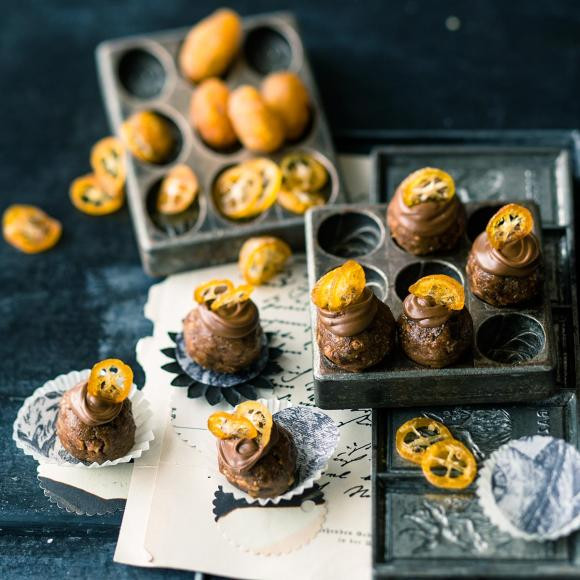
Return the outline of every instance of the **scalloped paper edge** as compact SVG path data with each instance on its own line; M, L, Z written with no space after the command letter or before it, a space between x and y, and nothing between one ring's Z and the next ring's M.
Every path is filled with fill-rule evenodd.
M550 533L544 534L530 534L516 527L503 513L498 506L492 491L492 475L497 462L497 458L504 452L505 448L511 445L514 441L510 441L492 453L479 471L479 476L476 483L476 493L481 507L484 513L492 523L502 531L510 535L515 538L527 541L533 541L542 542L555 540L569 535L580 527L580 515L560 529ZM539 437L537 435L528 437Z
M46 463L60 465L65 465L82 469L91 469L102 468L123 463L127 463L134 459L141 457L144 452L148 450L155 436L152 430L147 428L153 415L146 397L133 385L129 397L133 405L133 412L136 428L136 441L127 455L113 460L108 460L101 464L95 462L88 464L82 462L74 463L49 459L32 448L18 437L18 425L24 421L24 415L28 407L34 400L48 392L61 391L62 393L89 377L91 369L85 369L81 371L72 371L68 373L59 375L35 390L24 402L20 408L14 421L12 437L17 447L40 463ZM137 439L137 433L141 434Z

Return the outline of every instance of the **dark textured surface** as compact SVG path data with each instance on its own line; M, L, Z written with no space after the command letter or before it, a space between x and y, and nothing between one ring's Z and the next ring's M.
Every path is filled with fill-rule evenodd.
M112 559L120 516L85 518L64 513L46 500L37 484L35 462L17 451L11 439L11 426L22 399L47 379L66 371L87 367L99 358L114 355L133 363L135 342L150 329L141 312L150 280L141 272L127 210L108 218L95 219L79 214L67 200L69 180L87 171L90 144L108 132L96 80L93 52L97 42L109 38L192 23L211 9L208 2L128 0L124 2L23 0L3 3L0 24L0 210L15 200L39 204L64 222L64 238L55 250L37 257L23 256L0 242L0 578L44 577L48 578L101 576L128 578L182 576L175 572L143 571L113 564ZM419 0L348 2L296 0L291 7L296 12L331 125L337 137L359 130L393 129L574 127L579 125L580 53L580 6L575 0L543 2L489 0L428 2ZM229 3L245 14L290 7L289 3L249 1ZM444 22L453 14L461 20L459 31L449 31Z

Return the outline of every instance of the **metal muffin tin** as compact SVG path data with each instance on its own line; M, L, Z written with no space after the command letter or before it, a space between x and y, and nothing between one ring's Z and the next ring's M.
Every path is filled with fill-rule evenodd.
M426 165L439 166L449 171L455 178L459 196L471 209L467 232L472 239L477 231L482 231L490 214L479 206L498 207L519 197L537 204L542 220L545 289L540 310L546 314L542 323L529 308L497 309L484 304L467 290L467 303L475 322L478 344L475 348L473 366L461 365L439 370L425 368L408 361L400 351L380 366L361 373L348 373L323 360L315 343L313 366L317 404L329 408L400 406L527 401L548 396L574 364L569 354L575 348L576 294L573 258L571 171L569 151L560 147L439 145L382 147L374 152L374 190L370 193L373 201L386 201L407 174ZM457 267L457 262L449 261L454 256L413 257L397 247L386 232L384 205L318 209L313 210L307 221L309 272L311 284L328 270L345 260L337 255L336 245L343 256L355 253L362 264L368 267L370 284L379 288L396 317L400 312L400 299L397 293L397 264L390 263L390 259L420 262L447 262ZM516 322L529 315L542 325L545 338L544 348L532 359L514 364L489 360L489 346L481 343L481 337L495 339L493 333L479 335L482 318L512 313ZM364 221L369 229L361 251L348 235L361 226ZM461 262L466 250L465 245L454 258ZM434 271L434 266L424 266L423 275ZM352 217L351 211L362 213L364 218ZM506 332L513 328L511 324L503 326ZM403 293L403 283L399 281L399 292ZM384 252L376 248L384 243ZM464 275L464 259L460 272ZM315 325L315 309L311 311Z
M282 237L297 251L304 248L303 217L288 212L275 204L270 210L251 221L243 223L226 220L215 208L211 193L213 181L227 167L258 155L241 148L226 152L219 152L209 147L191 127L188 120L189 104L195 87L179 73L176 61L180 47L190 28L174 30L107 41L99 45L96 52L99 77L109 120L113 130L117 135L123 121L138 110L152 110L159 113L171 122L178 145L172 159L164 165L147 164L129 156L127 180L128 198L144 269L151 275L167 275L181 270L235 261L242 243L250 236L270 234ZM294 17L284 12L243 18L244 37L239 55L223 78L231 89L241 84L258 85L267 73L286 68L297 73L308 87L312 104L312 121L303 139L293 143L287 143L270 158L278 162L287 152L304 151L314 154L326 167L329 173L329 183L325 192L329 204L346 200L339 175L329 129ZM162 179L171 167L178 163L185 163L195 171L200 181L200 193L196 202L185 214L173 219L162 216L155 210L155 196Z
M540 299L525 308L497 308L487 304L472 294L466 279L465 266L472 241L484 228L489 218L498 209L498 204L470 202L466 204L470 240L467 234L453 252L427 257L415 257L398 246L392 238L385 223L386 204L322 208L312 211L307 219L309 252L309 277L311 286L325 273L352 257L365 267L368 284L379 298L388 304L397 321L402 311L402 301L408 294L409 286L423 276L431 274L447 274L460 281L465 287L465 303L474 321L475 348L458 363L442 369L433 369L421 366L407 358L398 343L381 364L361 372L344 371L322 356L316 343L313 350L314 385L317 404L323 408L380 407L412 406L430 404L520 401L543 398L551 394L555 385L551 315L548 301ZM535 215L535 225L540 223L536 205L523 201ZM316 308L312 307L313 328L316 328Z
M373 573L375 578L460 577L578 577L580 573L580 532L555 541L540 543L517 540L495 528L484 515L474 492L474 485L462 491L441 490L428 485L418 468L402 460L395 451L395 432L400 425L414 416L428 416L445 423L453 433L471 449L480 464L497 448L510 440L529 435L549 435L561 438L579 448L578 385L578 320L573 217L572 156L578 169L579 152L577 134L568 132L550 134L531 132L494 133L468 132L455 135L405 135L406 145L383 147L375 151L375 186L372 199L386 201L390 192L408 172L430 163L450 168L459 181L459 194L470 199L506 202L515 191L522 191L541 208L545 275L554 331L556 394L545 400L519 405L453 406L410 409L377 409L372 412L373 435L372 480L373 514ZM442 140L462 142L444 145L433 143ZM541 148L530 143L546 143Z

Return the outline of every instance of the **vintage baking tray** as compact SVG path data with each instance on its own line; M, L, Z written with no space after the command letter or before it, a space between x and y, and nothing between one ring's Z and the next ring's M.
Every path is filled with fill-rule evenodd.
M541 209L545 271L553 319L557 393L546 400L518 405L423 407L412 409L377 409L373 411L373 568L375 578L460 577L580 577L580 533L548 543L531 543L514 539L495 528L484 516L471 487L461 492L450 492L431 487L417 470L399 458L393 444L395 430L410 417L424 415L439 419L472 449L480 463L495 449L511 439L537 434L561 437L578 447L577 371L578 353L578 325L574 229L573 188L577 184L572 177L571 156L578 156L577 142L572 131L548 135L544 132L521 132L512 139L509 135L477 132L457 136L465 145L411 144L413 137L405 141L409 144L379 148L375 153L375 180L372 200L386 200L392 186L411 169L424 165L427 158L435 163L451 163L462 171L466 192L480 192L477 198L503 202L523 182L526 198L535 201ZM485 165L485 156L495 160L495 167ZM473 140L489 142L484 146L472 144ZM546 144L541 147L529 145L534 142Z
M499 530L484 516L474 491L475 485L459 492L438 489L426 482L419 468L401 459L394 448L395 432L401 424L412 417L425 415L445 423L455 436L471 448L480 463L502 444L526 435L550 435L564 439L574 445L578 446L578 417L576 396L572 390L564 390L559 394L538 404L465 407L445 407L410 409L373 410L373 469L372 486L373 520L373 569L375 578L476 577L530 578L535 577L578 577L580 573L580 533L545 543L518 540Z
M344 372L322 358L315 343L313 351L314 388L317 404L329 408L400 406L525 401L543 398L552 393L562 372L554 362L558 352L569 352L576 317L574 272L569 268L573 251L570 159L568 151L556 148L436 147L383 148L375 152L375 199L385 198L408 173L424 165L441 166L452 173L469 212L467 239L455 255L418 259L404 252L389 238L384 219L385 206L322 208L312 211L307 220L307 235L310 283L352 255L366 267L370 284L389 305L397 318L409 284L422 275L430 273L447 273L462 280L466 253L473 238L482 230L493 211L516 192L542 209L543 248L546 265L546 284L542 304L534 309L495 309L467 292L468 305L475 322L476 346L473 359L446 369L430 370L412 363L400 352L377 368L361 373ZM413 380L416 388L409 389L409 380ZM550 306L555 310L550 323ZM510 348L496 348L506 343Z
M544 398L550 395L555 387L555 371L551 316L549 300L540 299L524 309L494 307L483 302L472 294L466 281L465 266L472 241L484 229L488 219L497 209L497 202L467 202L468 233L454 252L427 258L418 258L401 249L390 236L385 222L386 204L326 207L312 212L307 219L307 231L310 284L348 258L355 258L365 269L368 283L379 298L387 303L396 319L400 316L404 299L411 284L424 275L447 274L464 284L467 307L474 321L475 349L456 364L443 369L425 368L408 359L399 347L379 365L368 370L356 373L344 371L326 359L315 344L313 351L314 388L317 404L324 408L333 408L414 406L423 404L468 403L519 401ZM541 224L536 205L519 199L535 213L535 224ZM312 307L312 324L316 325L315 308Z
M242 224L226 220L215 210L210 189L217 176L229 166L255 155L242 148L224 154L209 148L191 128L188 121L189 102L195 87L180 74L176 64L176 57L189 28L110 40L99 45L96 52L99 77L107 113L113 131L118 134L122 121L135 111L147 109L160 113L172 123L181 147L169 164L155 165L141 162L131 157L128 164L127 186L129 203L144 269L151 275L165 275L186 269L234 261L244 240L253 235L273 234L282 237L296 250L304 249L304 218L287 212L276 205L253 221ZM295 19L291 13L282 12L243 18L244 38L240 54L224 78L231 88L246 83L257 86L265 75L275 70L289 69L299 74L309 90L312 101L312 122L303 140L287 145L270 157L278 162L285 153L296 150L311 152L326 166L330 177L325 193L330 204L346 200L336 166L336 160L328 126ZM155 211L155 198L160 182L170 167L177 163L186 163L198 174L201 189L198 200L187 214L176 219L168 219Z

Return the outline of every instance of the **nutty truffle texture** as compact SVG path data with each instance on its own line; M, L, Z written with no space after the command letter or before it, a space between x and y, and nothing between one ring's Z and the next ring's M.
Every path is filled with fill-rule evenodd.
M284 493L294 484L295 476L297 452L291 436L285 429L277 425L279 436L278 440L271 450L254 465L249 471L241 473L233 469L218 455L219 470L231 484L247 493L252 497L264 498L275 497Z
M224 373L236 373L246 368L256 361L260 356L263 332L259 323L249 334L240 338L232 338L221 336L211 332L204 324L201 318L201 309L205 306L200 306L193 309L184 320L184 340L187 353L195 362L205 368Z
M501 307L533 301L540 293L543 279L541 268L537 268L530 275L522 277L516 276L504 276L491 273L482 269L478 263L473 251L468 258L466 269L469 284L472 292L481 299L494 306Z
M332 362L343 369L353 372L358 372L375 365L382 361L394 347L396 334L396 326L394 318L388 306L375 297L378 304L376 315L370 325L363 331L353 336L339 336L334 334L320 322L320 314L317 325L317 342L323 355Z
M462 310L453 312L448 320L439 326L431 327L423 327L416 321L410 318L403 312L398 321L399 338L401 346L407 357L421 365L434 368L442 368L453 364L461 359L465 354L471 350L473 342L473 321L468 310L464 307Z
M89 426L82 422L74 411L71 402L71 391L67 391L63 396L60 405L56 428L57 434L64 448L72 455L79 460L91 463L95 462L101 464L108 460L114 460L127 454L134 445L136 426L133 418L131 401L127 398L123 403L120 412L112 421L101 425Z

